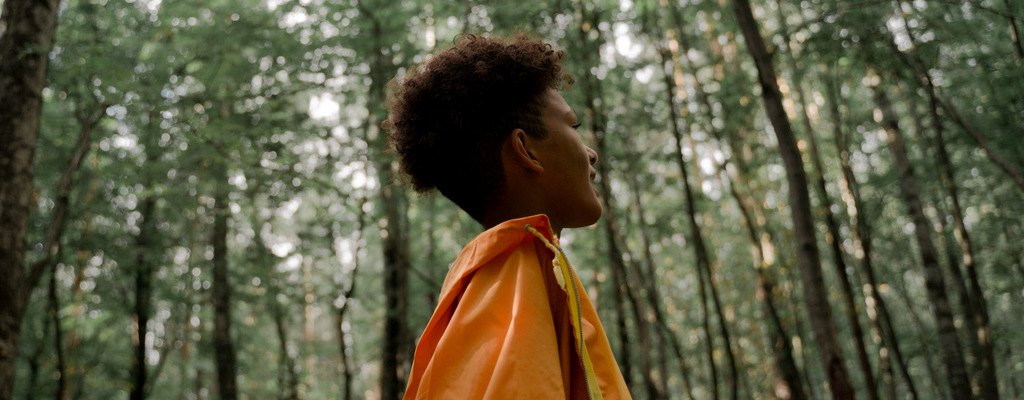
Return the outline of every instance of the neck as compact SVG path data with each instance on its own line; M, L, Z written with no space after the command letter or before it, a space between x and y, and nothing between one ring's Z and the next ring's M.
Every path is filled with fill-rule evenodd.
M561 236L562 226L559 221L554 218L541 207L531 207L527 201L520 202L510 201L506 200L485 214L478 220L483 226L485 230L490 229L506 221L540 214L544 214L548 216L552 233L557 237Z

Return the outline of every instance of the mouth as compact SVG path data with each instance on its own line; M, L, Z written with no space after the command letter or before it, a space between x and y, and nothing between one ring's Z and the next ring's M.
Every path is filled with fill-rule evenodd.
M590 180L592 183L595 179L597 174L597 171L593 169L591 169L590 174Z

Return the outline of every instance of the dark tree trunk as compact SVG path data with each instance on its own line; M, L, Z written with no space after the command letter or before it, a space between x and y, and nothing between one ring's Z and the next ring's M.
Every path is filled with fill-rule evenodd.
M153 270L150 254L152 250L150 246L152 237L155 233L154 215L155 199L151 195L144 198L140 205L140 213L142 217L139 235L135 238L136 256L134 314L135 318L134 355L132 365L132 385L130 393L130 400L143 400L146 396L147 374L145 337L150 314L151 283Z
M382 234L383 260L384 264L383 289L385 297L385 312L380 379L381 391L381 400L397 400L403 397L405 385L405 365L412 360L409 345L413 340L409 336L407 322L407 288L410 265L408 257L408 244L404 230L404 192L394 185L394 174L391 156L385 154L387 147L384 134L372 139L366 134L374 149L374 161L382 186L380 197L387 223ZM381 22L372 10L359 3L360 13L368 18L372 24L373 52L370 71L371 85L367 108L370 114L364 133L376 128L375 124L382 121L385 94L384 87L391 68L384 55Z
M864 340L864 334L860 324L856 309L856 303L847 270L839 227L836 217L831 209L832 202L828 194L823 165L810 119L807 113L804 95L796 72L795 61L793 61L793 76L792 82L798 98L803 124L807 134L811 157L814 167L813 175L819 198L819 208L829 233L825 240L830 245L836 276L839 282L845 305L847 321L851 328L860 368L864 378L869 400L879 400L877 386L873 374L872 367Z
M367 200L363 199L359 204L357 224L356 230L358 234L356 238L356 245L353 251L353 267L350 273L348 288L341 290L341 295L344 301L337 311L337 337L340 353L340 361L344 383L343 394L342 399L347 400L352 400L353 372L352 363L349 359L348 350L355 347L350 347L346 344L343 326L350 301L356 292L356 274L360 265L359 253L362 248L359 244L364 235L364 226L366 214L363 210L363 206Z
M283 400L297 400L299 397L299 376L296 366L295 359L289 354L286 322L285 317L286 310L275 299L270 300L275 303L272 307L272 312L278 339L280 363L278 376L279 398Z
M938 327L939 339L947 369L949 383L953 397L959 399L971 399L970 385L957 336L952 313L948 300L942 272L938 264L938 256L932 240L928 221L925 215L916 178L891 103L883 88L877 86L874 90L875 101L883 116L882 123L892 150L899 175L902 196L915 226L915 232L925 276L928 296Z
M18 343L25 302L31 287L26 284L24 276L25 238L32 194L33 160L41 114L42 91L46 83L47 55L52 44L59 0L8 0L3 3L0 25L7 27L0 35L0 183L0 248L0 399L8 399L12 396L18 353Z
M407 279L409 263L402 227L401 197L402 193L399 188L392 186L392 171L389 163L378 166L378 170L383 170L387 177L383 183L382 198L388 223L385 232L387 237L383 239L384 257L384 274L385 314L381 379L382 393L382 400L396 400L401 398L404 388L405 376L404 365L407 356L405 348L408 331L406 314L407 310Z
M64 351L63 338L63 332L61 326L61 319L59 314L60 308L59 296L57 292L56 275L57 269L55 263L51 268L51 276L49 282L49 293L48 291L50 317L54 326L54 340L55 350L57 358L56 362L57 390L54 397L57 400L64 400L68 397L67 384L67 362Z
M796 141L784 109L770 55L758 30L758 24L754 19L748 0L732 0L732 7L746 41L747 48L757 66L766 112L772 124L780 152L787 171L789 201L792 211L797 252L806 300L820 355L834 397L838 400L854 400L854 392L838 340L823 278L820 258L815 236L805 171Z
M685 196L687 217L690 225L690 237L695 253L698 284L701 301L701 308L710 376L710 384L713 399L718 400L718 374L714 359L714 338L711 333L710 322L710 314L707 304L707 290L704 278L704 272L708 263L708 259L699 226L697 225L692 192L689 184L687 167L683 156L682 145L682 137L675 108L674 89L674 82L667 72L663 74L665 85L671 126L676 145L676 154L681 174L680 180ZM663 64L672 59L663 48L659 52ZM735 378L734 374L730 380L732 391L736 393ZM721 321L724 325L725 321L722 317Z
M954 235L961 249L971 291L966 293L970 301L970 314L966 314L965 318L973 318L974 329L970 333L979 348L978 357L981 363L980 380L977 385L980 389L981 398L985 400L998 400L999 396L991 329L986 300L977 273L973 245L966 229L952 167L944 141L942 126L938 113L939 107L934 89L929 79L925 79L926 92L930 95L930 107L935 133L935 141L938 152L942 178L945 188L950 199L954 225ZM951 268L955 267L959 271L951 259Z
M736 188L735 182L730 179L730 191L741 211L755 255L753 267L757 278L758 288L756 297L764 303L766 313L768 317L770 344L773 350L773 359L782 380L775 384L775 394L782 399L802 400L806 399L802 387L799 370L793 357L792 344L783 326L773 298L774 282L765 270L770 265L765 262L764 249L758 237L756 225L749 211L749 207Z
M587 115L591 122L590 135L598 154L596 166L600 180L598 187L604 206L603 224L607 243L608 258L613 280L614 290L627 293L633 313L640 347L640 372L643 379L648 398L654 400L661 398L661 391L653 376L650 357L650 336L645 308L640 298L640 288L630 285L622 255L628 252L624 241L620 244L615 208L606 158L606 153L604 123L602 119L603 113L599 110L597 100L601 95L600 83L587 74L583 79L584 93ZM583 2L578 0L575 4L576 17L579 23L578 37L579 51L584 69L592 65L591 56L594 47L599 47L601 43L596 43L593 48L588 42L586 30L582 27L587 26L597 29L596 13L592 14L593 19L589 25L585 23ZM616 304L616 309L620 311L617 317L619 323L623 364L623 370L630 369L629 358L631 344L628 338L622 304ZM634 276L634 282L639 283L639 276ZM624 376L629 383L631 374ZM615 297L621 301L621 295Z
M660 377L662 398L670 398L667 382L668 376L666 338L671 333L657 327L665 322L660 300L656 288L657 275L653 264L653 256L650 250L651 244L647 224L644 219L644 210L640 196L639 184L634 173L627 173L627 177L633 202L631 206L636 208L638 219L637 224L640 230L643 249L643 262L644 272L634 271L637 276L636 281L643 286L647 301L653 313L656 325L653 329L656 342L654 346L656 354L657 371ZM684 371L688 395L692 397L689 391L688 371ZM628 137L622 138L628 143ZM637 170L631 167L630 171Z
M907 31L912 47L915 65L902 53L895 49L901 59L917 76L929 99L929 109L935 135L935 139L941 170L942 180L952 203L951 208L954 219L954 233L963 253L963 260L971 286L970 302L977 329L973 332L980 351L977 357L981 360L980 380L977 384L981 398L985 400L998 400L998 380L996 374L994 353L986 300L978 279L972 245L964 223L952 166L944 142L942 122L939 115L940 108L945 108L976 140L986 151L991 159L1002 167L1005 162L996 155L991 153L981 136L967 125L953 110L940 102L929 71L918 51L915 33L909 27ZM1016 170L1007 166L1002 168L1015 177L1019 185L1024 180ZM901 16L906 24L905 14ZM890 41L891 47L896 42Z
M215 200L215 205L212 210L214 214L214 223L212 239L213 251L213 290L212 301L214 309L214 336L213 340L220 398L224 400L234 400L238 399L236 372L236 356L231 331L231 289L228 274L228 259L227 238L229 233L227 224L229 216L228 208L226 167L218 161L214 168L213 175L217 178Z
M848 213L851 217L851 234L853 241L855 257L859 260L865 284L863 290L870 320L887 348L894 358L901 375L906 383L912 399L918 399L917 390L898 344L898 339L894 332L891 318L884 300L879 294L877 281L872 260L872 240L866 210L860 196L859 189L850 161L849 144L842 128L842 117L839 110L839 96L836 90L834 80L829 72L825 71L823 75L827 98L827 106L833 125L833 135L839 158L839 163L843 176L840 187L850 196L847 202Z

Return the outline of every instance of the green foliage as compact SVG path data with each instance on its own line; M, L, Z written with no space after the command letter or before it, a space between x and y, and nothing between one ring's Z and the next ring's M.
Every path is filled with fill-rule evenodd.
M655 286L670 329L681 341L697 399L710 394L702 346L723 347L721 337L704 343L695 271L669 111L674 106L686 135L683 151L698 198L695 207L712 254L713 283L723 295L725 324L733 331L743 397L771 399L776 378L766 316L759 303L745 221L728 189L733 179L752 205L769 254L764 267L777 278L774 296L813 394L827 394L800 292L784 169L761 102L757 76L727 1L477 1L351 0L249 1L69 0L62 3L35 163L36 208L30 220L28 264L40 259L59 195L57 190L82 129L91 129L90 151L73 177L66 225L54 268L71 398L124 398L130 389L134 340L145 341L151 398L217 398L210 295L214 194L228 190L230 278L239 388L243 398L338 398L344 386L339 353L344 342L354 376L354 396L378 397L384 311L382 237L385 225L399 224L409 241L408 321L414 341L429 319L448 266L482 227L440 195L408 195L402 221L387 221L377 195L383 186L405 187L385 179L385 135L376 127L385 111L379 88L466 33L499 34L523 29L567 50L576 85L563 94L586 125L584 82L598 84L612 192L628 259L645 259L643 231L649 234ZM881 130L871 90L889 90L907 138L930 216L938 226L936 204L948 215L950 204L941 179L927 97L914 67L930 74L940 94L1018 173L1024 170L1024 59L1007 26L1024 11L1016 2L919 0L893 3L811 0L800 2L756 1L753 7L778 69L787 110L803 146L808 134L814 135L822 151L829 196L844 237L828 239L822 223L818 237L825 265L830 262L825 240L842 240L850 266L855 261L847 183L858 187L871 228L881 294L901 321L894 327L921 396L945 398L945 378L913 240L892 157ZM1020 316L1024 307L1024 194L946 111L941 121L993 326L1000 391L1006 399L1024 395ZM48 397L57 387L54 329L44 287L31 295L22 332L15 398ZM565 233L563 242L598 308L610 339L617 336L603 230L590 227ZM134 327L135 281L144 265L152 265L151 319L147 327ZM857 182L844 182L832 126L845 131ZM681 371L673 360L666 373L670 397L685 398ZM840 119L829 117L826 73L838 83ZM835 318L852 372L855 359L848 321ZM824 272L836 313L844 310L832 268ZM806 105L815 132L799 129L800 102ZM675 58L667 68L657 60L662 46ZM666 101L665 72L679 89ZM939 245L959 247L950 227ZM869 324L861 292L856 289L863 326ZM868 339L873 364L880 362L879 346ZM801 80L806 99L794 94L794 79ZM897 377L894 390L904 397L907 385ZM863 391L863 378L853 371L854 386ZM918 54L922 65L902 61ZM864 283L851 271L854 289ZM635 398L646 390L636 383Z

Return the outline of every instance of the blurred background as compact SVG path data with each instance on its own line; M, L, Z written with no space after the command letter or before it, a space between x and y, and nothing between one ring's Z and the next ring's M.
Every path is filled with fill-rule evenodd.
M397 180L382 130L386 84L464 34L508 34L517 27L568 52L567 65L577 82L563 94L580 115L582 138L601 154L597 184L607 208L597 226L565 231L562 243L598 309L621 369L636 399L1020 399L1024 394L1024 55L1020 39L1024 3L1007 0L560 0L554 1L294 0L64 0L60 9L43 100L25 264L31 274L13 387L16 399L397 399L404 389L416 341L433 311L447 267L483 228L441 195L417 195Z

